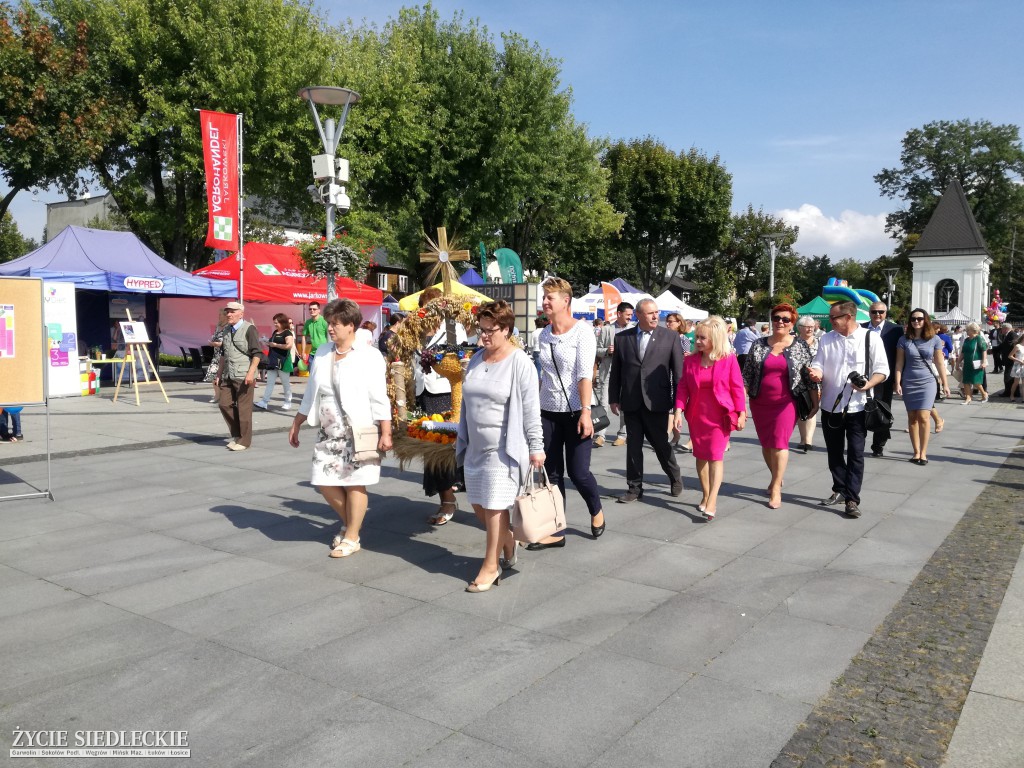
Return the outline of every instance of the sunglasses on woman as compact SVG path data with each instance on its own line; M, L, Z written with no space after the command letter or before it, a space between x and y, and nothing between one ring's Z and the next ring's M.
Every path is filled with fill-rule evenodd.
M785 316L781 316L778 315L770 317L773 323L791 324L793 321L791 317Z

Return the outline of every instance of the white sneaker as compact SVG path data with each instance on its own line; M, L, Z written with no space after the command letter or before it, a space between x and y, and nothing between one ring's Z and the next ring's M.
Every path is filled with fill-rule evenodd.
M242 451L247 450L247 446L242 445L237 443L234 443L230 445L229 444L228 449L232 451Z
M280 410L285 411L289 411L293 409L293 406L289 403L285 403L287 404L282 405L280 409Z
M259 401L254 403L255 407L265 410L269 409L268 408L268 403L264 401Z

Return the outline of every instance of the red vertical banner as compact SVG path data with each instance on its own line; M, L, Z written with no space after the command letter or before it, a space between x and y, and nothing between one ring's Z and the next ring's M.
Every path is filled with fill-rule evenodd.
M237 115L232 114L200 110L201 123L208 206L208 231L206 243L209 247L232 251L238 251L239 235L239 213L238 122Z
M605 320L611 320L614 316L619 303L621 303L621 296L617 288L609 282L602 282L601 285L604 303L604 316Z

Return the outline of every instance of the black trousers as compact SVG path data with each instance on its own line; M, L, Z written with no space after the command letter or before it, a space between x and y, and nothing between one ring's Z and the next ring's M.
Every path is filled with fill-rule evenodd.
M681 474L669 441L667 430L669 412L654 412L642 407L640 409L624 411L627 434L627 453L626 476L629 490L640 492L643 482L643 449L644 437L651 444L662 467L671 483L681 482Z
M841 495L847 500L853 501L859 504L864 472L864 448L866 440L865 416L864 412L842 414L822 410L821 421L828 459L828 464L832 477L832 491Z

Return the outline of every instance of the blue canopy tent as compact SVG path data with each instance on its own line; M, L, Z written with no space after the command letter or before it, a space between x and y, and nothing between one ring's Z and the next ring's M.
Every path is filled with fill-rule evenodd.
M469 286L483 285L486 281L483 278L474 268L469 267L462 275L459 279L459 281L462 285Z
M612 285L622 294L642 294L645 292L636 288L623 279L621 278L616 278L608 282ZM590 293L601 293L602 291L601 285L599 282Z
M142 243L135 234L69 226L45 245L20 258L0 265L0 275L36 277L51 281L73 283L76 287L76 309L79 340L87 346L109 347L111 343L110 294L143 294L145 298L145 319L151 338L156 339L155 332L158 326L158 297L163 296L218 298L235 298L238 294L237 282L230 280L217 280L198 277L167 262Z

